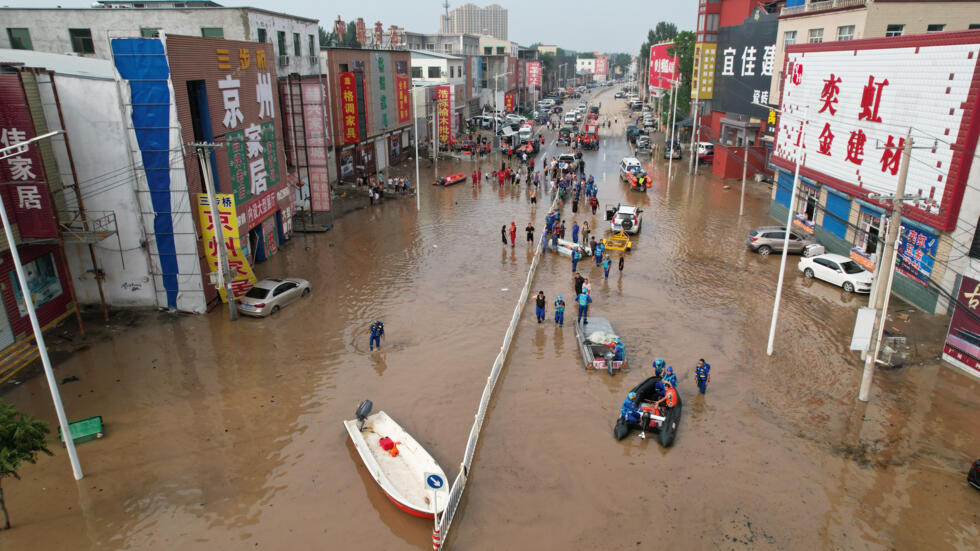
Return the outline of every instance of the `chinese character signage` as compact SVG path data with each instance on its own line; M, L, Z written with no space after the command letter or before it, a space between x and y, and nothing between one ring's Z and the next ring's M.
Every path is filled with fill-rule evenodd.
M239 236L239 223L236 213L234 196L227 194L216 194L218 205L216 217L211 208L206 194L198 194L197 199L204 250L212 273L218 273L219 246L225 246L227 253L230 273L225 276L230 277L234 296L236 300L246 293L257 281L243 250ZM218 243L215 223L220 223L224 240L223 245ZM227 302L226 290L219 282L219 293L223 302Z
M303 117L306 139L306 158L298 159L300 166L306 165L308 174L311 198L311 210L318 212L325 212L330 210L330 193L328 171L327 148L330 144L329 139L329 122L325 120L322 102L324 98L324 83L319 79L323 77L315 77L317 82L302 82L301 89L303 108ZM287 220L284 214L283 221Z
M897 268L902 273L924 285L928 285L932 270L934 257L937 251L938 238L931 232L916 227L903 224L901 228L901 233L899 237L898 260Z
M390 55L377 53L372 55L373 67L373 79L374 87L372 91L375 102L373 112L374 120L378 126L374 132L381 133L391 128L394 124L394 114L395 86L390 77L391 70Z
M695 45L694 62L694 70L692 76L692 88L691 97L703 100L712 99L714 82L715 64L716 44L712 43L699 43Z
M649 70L649 76L648 83L651 88L657 90L666 90L671 88L674 80L678 79L678 66L676 57L668 53L668 48L673 47L673 43L661 43L650 47Z
M789 46L782 86L782 102L773 157L774 164L792 171L798 154L802 161L801 174L852 195L891 194L895 193L906 134L911 127L916 145L909 166L906 193L918 196L919 200L906 203L906 216L945 232L953 229L979 129L976 108L980 94L977 65L980 54L980 37L976 33L950 34L941 45L927 35L889 38L885 47L879 39ZM801 134L800 127L808 105L810 110Z
M505 112L509 113L514 111L514 94L507 93L504 97L504 104Z
M20 238L55 238L59 235L46 183L28 183L13 183L2 186L5 192L4 201L8 214L13 214L17 224Z
M358 120L358 114L356 96L356 85L354 73L350 72L339 73L340 89L340 101L342 122L343 138L344 143L358 143L360 139Z
M396 76L397 98L397 116L398 123L404 123L409 121L411 117L411 84L410 77L406 76Z
M943 353L943 359L976 376L980 376L980 314L980 282L964 276L961 283L945 343Z
M450 116L450 90L451 86L436 86L436 104L435 106L438 119L438 124L437 124L439 140L442 144L449 142L451 125Z
M778 14L768 14L758 7L743 24L719 28L715 49L717 60L713 68L712 110L745 115L764 119L769 112L764 108L753 105L753 103L775 103L768 96L774 70L778 73L775 58L775 47L778 24Z
M529 86L541 87L541 63L537 61L532 62L528 62L527 66L528 82Z
M595 67L594 74L598 77L605 77L608 73L608 58L603 55L597 55L595 58Z

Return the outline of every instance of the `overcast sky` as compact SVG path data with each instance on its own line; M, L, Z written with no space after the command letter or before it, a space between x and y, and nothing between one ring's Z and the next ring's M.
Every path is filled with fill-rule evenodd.
M694 30L697 12L697 0L592 0L498 0L497 3L509 11L509 39L523 45L539 42L581 51L620 52L636 54L649 29L662 20L675 23L679 30ZM443 13L442 0L369 0L349 2L325 2L321 0L216 0L226 7L249 6L317 19L329 30L329 23L339 15L347 22L362 16L369 25L380 20L386 28L393 24L413 32L438 32L439 15ZM0 5L12 7L55 7L78 8L91 6L92 0L0 0ZM466 3L450 0L450 9ZM495 2L472 2L483 7Z

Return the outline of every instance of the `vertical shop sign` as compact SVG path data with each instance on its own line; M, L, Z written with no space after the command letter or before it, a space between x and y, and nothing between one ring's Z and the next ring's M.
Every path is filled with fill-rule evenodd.
M328 211L330 207L329 188L329 181L326 148L328 144L322 105L323 94L321 82L303 82L302 87L303 115L305 124L309 182L312 203L310 208L314 211Z
M514 94L505 94L504 99L504 107L506 112L514 112Z
M447 143L450 136L450 113L449 109L450 97L450 86L436 86L436 102L437 100L436 110L438 117L438 125L439 141L442 143Z
M343 138L344 143L358 143L360 140L360 136L358 120L358 112L356 100L356 83L354 73L350 72L339 73L340 85L341 113L342 118Z
M398 122L403 123L408 122L410 118L410 103L411 99L410 90L410 80L408 76L396 76L397 96L397 102Z
M257 281L255 276L241 246L239 235L239 224L236 212L234 196L227 194L216 194L218 209L211 208L206 194L197 194L198 207L202 232L202 239L211 273L218 273L219 244L216 237L215 218L221 224L224 241L223 245L227 251L229 267L229 275L234 297L237 299L244 295ZM223 302L227 302L225 286L219 286L219 293ZM217 209L217 216L212 213Z
M943 359L975 375L980 377L980 320L980 282L971 278L963 276L961 283L943 350Z

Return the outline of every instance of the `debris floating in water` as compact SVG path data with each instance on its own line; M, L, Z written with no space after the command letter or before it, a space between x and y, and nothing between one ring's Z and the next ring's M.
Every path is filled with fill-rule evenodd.
M508 288L501 288L501 291L504 292L508 291L510 289Z

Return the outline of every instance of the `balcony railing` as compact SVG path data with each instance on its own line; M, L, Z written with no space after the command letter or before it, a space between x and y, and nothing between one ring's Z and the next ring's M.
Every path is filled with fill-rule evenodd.
M806 13L814 13L836 9L840 9L856 7L863 7L867 5L868 0L821 0L819 1L810 1L803 5L785 7L780 11L780 16L796 15Z

